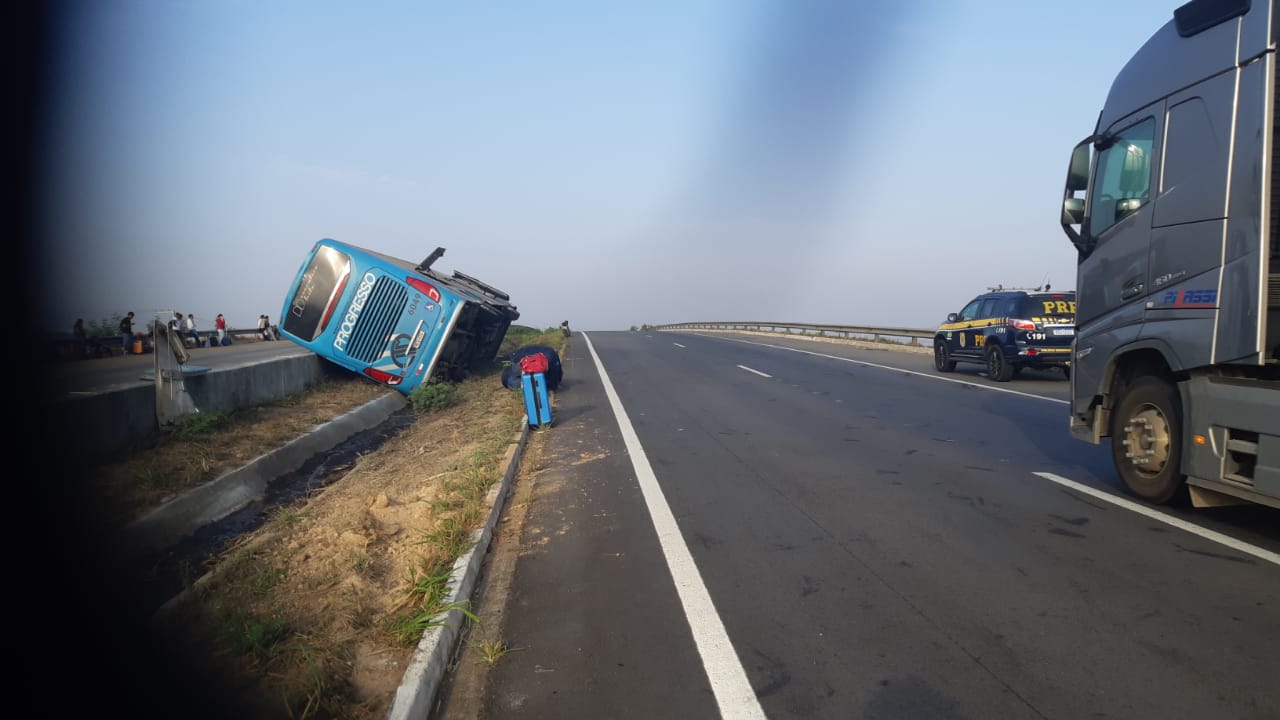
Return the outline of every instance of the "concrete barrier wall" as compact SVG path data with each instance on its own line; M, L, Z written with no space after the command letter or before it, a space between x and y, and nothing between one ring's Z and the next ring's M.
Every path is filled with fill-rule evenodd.
M214 371L186 378L185 385L197 408L205 412L224 413L256 405L305 390L328 377L351 377L351 372L315 355L305 355L265 361L231 370Z
M150 384L125 389L88 395L78 395L58 403L53 414L60 424L56 431L69 439L66 445L76 462L90 463L120 454L136 443L158 432L155 408L155 390Z
M66 420L56 431L69 439L67 445L81 462L97 462L117 457L159 432L154 385L147 384L124 389L70 397L59 402L55 416ZM185 378L185 386L196 406L202 412L225 413L263 403L303 391L330 377L349 377L351 372L313 355L265 361L234 368L215 370Z

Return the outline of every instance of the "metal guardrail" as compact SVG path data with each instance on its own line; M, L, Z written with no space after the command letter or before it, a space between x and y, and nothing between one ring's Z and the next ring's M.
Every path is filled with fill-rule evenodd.
M874 342L896 342L917 347L921 340L932 341L936 333L935 329L883 327L752 321L748 322L696 322L649 326L655 330L679 330L683 329L722 330L792 334L808 337L823 337L840 338L848 340L869 339Z
M75 340L69 334L46 340L47 350L56 358L69 360L81 357L98 358L119 355L124 351L120 335L95 336L86 338L83 344L84 350L83 355L79 354ZM262 330L257 328L230 328L226 330L228 337L256 337L261 339ZM202 345L217 337L217 330L202 329L196 331ZM154 338L148 333L142 333L144 351L149 353L153 350ZM178 331L179 337L185 342L190 339L189 331Z
M225 332L230 337L256 336L261 337L263 330L258 328L228 328ZM200 329L195 331L202 341L206 341L212 337L217 337L219 331L210 329ZM181 329L176 332L181 338L186 339L190 338L191 331ZM116 337L109 337L105 339L109 342ZM272 328L277 328L273 323Z

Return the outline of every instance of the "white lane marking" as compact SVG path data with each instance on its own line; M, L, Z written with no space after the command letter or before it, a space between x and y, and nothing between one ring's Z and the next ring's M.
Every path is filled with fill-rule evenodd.
M673 345L677 346L675 347L685 348L686 346L682 344L673 342Z
M767 378L772 378L772 376L768 374L743 365L737 365L737 367L744 370L758 375Z
M1186 531L1241 552L1280 566L1280 554L1259 547L1144 506L1124 498L1112 494L1048 472L1033 472L1034 475L1071 489L1110 503L1166 524Z
M905 373L931 379L959 384L981 389L1006 393L1026 397L1044 400L1065 405L1069 405L1069 401L988 385L934 375L893 366L876 364L863 360L843 357L789 347L743 340L735 338L715 338L721 340L754 345L775 349L784 350L835 360L859 364L871 367Z
M605 391L616 418L659 540L660 544L722 717L764 720L765 716L700 575L638 438L588 334L584 332L583 336L596 365Z

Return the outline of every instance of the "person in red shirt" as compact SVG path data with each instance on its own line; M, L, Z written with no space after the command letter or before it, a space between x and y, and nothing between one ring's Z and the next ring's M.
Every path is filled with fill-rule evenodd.
M219 313L216 317L215 324L215 328L217 332L218 342L220 346L226 337L226 322L223 314Z

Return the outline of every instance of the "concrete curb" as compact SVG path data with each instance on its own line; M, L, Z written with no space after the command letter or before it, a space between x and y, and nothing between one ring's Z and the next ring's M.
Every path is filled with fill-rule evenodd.
M438 690L460 636L465 614L455 606L470 599L507 494L517 471L530 433L529 425L525 422L504 455L502 479L488 494L486 501L490 508L485 524L472 533L473 546L455 561L448 585L449 591L444 604L452 608L436 619L439 624L430 628L423 634L408 665L386 716L387 720L425 719L429 716Z
M315 455L329 450L354 435L383 423L395 412L405 407L409 401L402 394L392 392L314 428L306 434L277 449L258 457L246 465L172 500L124 528L123 539L126 547L136 550L146 549L155 550L170 546L204 526L217 521L261 498L272 479L297 469Z
M764 331L738 330L686 329L678 330L664 330L659 332L682 332L716 334L736 334L757 335L847 345L869 349L927 354L933 354L932 346L885 343L879 343L865 340L849 339Z

